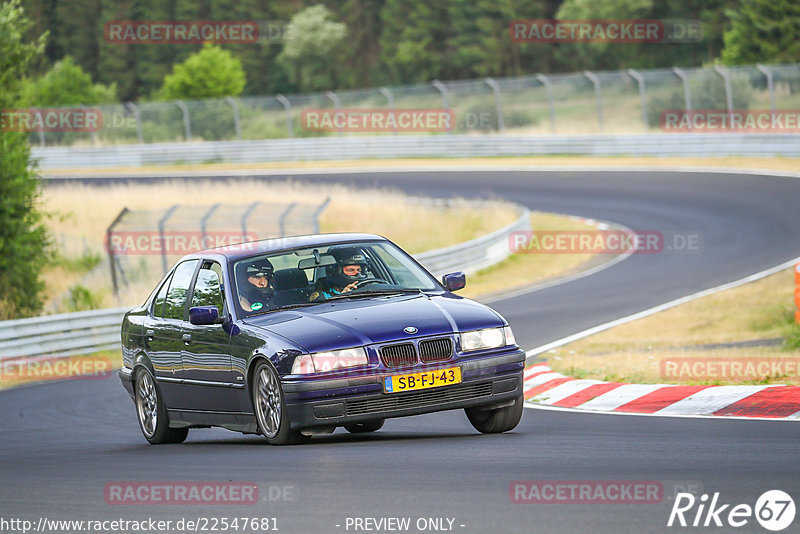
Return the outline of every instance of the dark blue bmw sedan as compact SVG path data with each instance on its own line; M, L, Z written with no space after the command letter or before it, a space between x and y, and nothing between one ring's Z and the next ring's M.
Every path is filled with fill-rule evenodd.
M186 256L171 269L143 305L127 313L122 324L123 367L118 374L134 402L141 430L150 444L183 442L190 428L217 426L244 433L260 433L272 444L300 443L341 426L351 432L371 432L380 429L385 419L462 408L473 426L482 433L506 432L518 426L523 410L522 376L525 358L504 318L488 307L453 293L466 285L463 273L446 274L440 283L403 250L381 236L366 234L325 234L268 240L209 250Z

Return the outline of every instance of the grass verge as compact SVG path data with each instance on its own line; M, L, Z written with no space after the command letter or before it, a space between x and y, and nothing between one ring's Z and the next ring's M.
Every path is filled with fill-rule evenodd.
M750 384L773 383L800 384L800 376L789 366L756 369L756 376L744 373L729 373L720 362L731 359L751 362L784 360L800 361L800 326L794 323L794 269L788 269L755 282L707 296L597 334L553 350L545 355L554 371L582 378L641 383L724 384ZM705 362L698 373L672 373L666 362L688 358Z

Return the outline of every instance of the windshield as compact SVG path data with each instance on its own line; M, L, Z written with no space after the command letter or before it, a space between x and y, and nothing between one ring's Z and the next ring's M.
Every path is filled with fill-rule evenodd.
M265 313L279 309L313 306L332 299L359 298L409 292L442 291L441 286L418 264L396 246L388 242L359 242L298 249L244 258L234 263L235 294L241 317Z

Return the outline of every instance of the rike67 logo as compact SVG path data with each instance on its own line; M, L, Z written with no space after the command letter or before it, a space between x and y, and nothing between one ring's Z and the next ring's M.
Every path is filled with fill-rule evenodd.
M756 500L755 507L748 504L739 504L735 505L720 502L720 492L714 492L709 501L709 495L704 493L698 499L692 493L677 493L667 524L668 527L676 526L685 527L729 527L738 528L752 523L753 517L764 528L771 531L782 531L793 523L796 511L794 501L786 492L779 490L768 490Z

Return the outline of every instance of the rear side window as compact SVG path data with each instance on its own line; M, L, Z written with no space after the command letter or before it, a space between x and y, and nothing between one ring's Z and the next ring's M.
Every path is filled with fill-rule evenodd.
M169 275L162 284L154 301L152 312L153 317L161 317L163 314L163 309L170 283L171 282L172 274Z
M183 319L185 306L189 287L196 267L199 260L190 260L179 264L174 273L164 304L163 318Z

